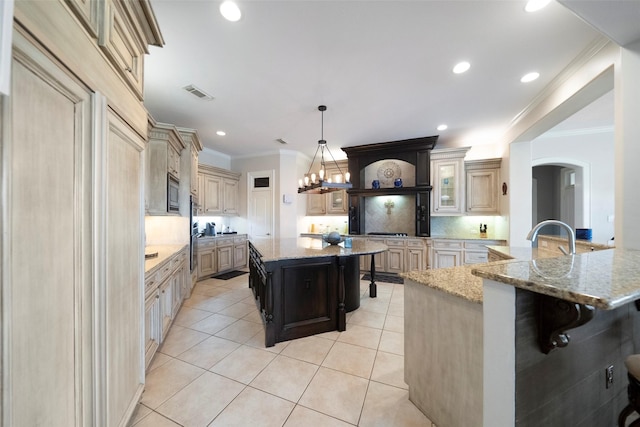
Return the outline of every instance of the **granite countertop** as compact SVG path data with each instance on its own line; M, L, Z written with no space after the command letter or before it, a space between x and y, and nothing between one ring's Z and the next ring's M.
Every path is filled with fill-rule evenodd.
M216 234L215 236L203 235L198 236L198 239L214 239L220 238L241 237L245 237L248 235L245 233L230 233L224 234L220 233L222 234Z
M611 249L611 247L606 244L595 243L588 240L576 239L576 246L581 246L588 249L595 250ZM539 234L538 239L542 238L557 242L563 245L567 245L567 238L558 236L551 235L547 235Z
M188 246L185 244L181 245L177 245L150 245L145 247L145 254L150 254L156 252L158 253L158 256L153 258L145 259L145 274L149 274L153 272L159 266L178 252Z
M592 305L597 308L608 310L613 309L640 298L640 250L608 249L575 255L541 259L530 261L504 261L475 266L472 271L473 275L493 280L534 292L559 298L576 303Z
M545 258L553 258L559 255L555 252L549 251L537 248L525 247L499 246L487 245L488 251L497 253L500 256L511 259L526 260Z
M487 233L487 237L480 237L480 233L464 232L458 232L445 235L432 235L430 239L439 239L462 240L480 240L501 241L506 243L506 240L495 236L491 233Z
M278 261L282 260L332 256L349 256L370 254L387 251L388 247L381 243L373 242L369 242L363 239L354 239L352 242L352 248L344 248L344 242L337 245L329 245L321 239L309 237L299 237L301 238L271 239L250 239L250 242L260 254L262 262Z
M483 296L482 279L471 274L473 266L463 266L402 273L399 274L406 279L443 291L452 295L460 297L472 302L482 304L483 300Z

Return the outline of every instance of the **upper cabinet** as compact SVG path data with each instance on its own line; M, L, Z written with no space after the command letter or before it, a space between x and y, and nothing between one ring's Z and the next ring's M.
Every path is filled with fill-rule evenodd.
M307 201L307 215L323 215L327 214L334 215L347 215L348 211L348 197L346 189L322 194L309 194L305 196ZM332 180L336 180L340 174L340 176L347 171L347 160L341 160L337 162L338 167L342 170L342 174L338 169L331 169L327 168L326 173Z
M145 200L147 213L151 215L164 215L176 209L169 209L169 199L173 200L171 192L179 189L181 152L186 146L184 140L176 127L170 124L156 123L150 117L149 130L149 141L146 153L146 178L145 182L146 192ZM177 201L179 205L180 198L178 193Z
M238 187L240 174L216 167L205 165L199 165L198 170L199 193L198 202L198 215L207 216L234 215L238 215Z
M182 178L180 182L180 191L187 196L190 195L194 197L197 202L198 198L198 162L199 152L202 151L203 147L198 134L195 129L182 128L178 127L178 130L186 146L182 153L181 160L181 172Z
M496 159L490 159L469 161L465 162L466 180L466 208L467 214L474 215L500 215L499 197L500 191L499 187L500 179L501 158Z
M465 148L445 149L435 149L431 151L431 160L432 208L431 214L435 216L442 215L463 215L465 211L465 205L464 200L465 194L464 171L464 158L470 147Z

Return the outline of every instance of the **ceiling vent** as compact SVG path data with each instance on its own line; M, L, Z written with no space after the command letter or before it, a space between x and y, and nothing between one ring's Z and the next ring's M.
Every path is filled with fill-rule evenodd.
M277 139L276 140L276 141L283 145L289 144L286 141L280 138L279 138Z
M195 96L201 99L206 100L212 100L215 98L202 90L193 85L189 85L182 88L185 90Z

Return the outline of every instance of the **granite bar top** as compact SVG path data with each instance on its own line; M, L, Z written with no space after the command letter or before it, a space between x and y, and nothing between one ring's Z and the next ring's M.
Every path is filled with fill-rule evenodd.
M591 241L579 239L576 239L576 246L591 250L598 250L611 249L611 247L606 244L595 243ZM562 245L567 245L567 238L565 237L551 235L547 235L539 234L538 239L542 238L550 240L558 243Z
M483 300L483 294L482 279L471 274L472 270L474 266L460 266L458 267L444 268L410 272L398 274L404 278L411 280L417 283L425 285L465 299L474 303L482 304Z
M181 250L188 246L185 244L183 245L150 245L145 247L145 254L151 254L157 252L158 256L153 258L145 259L145 274L149 274L154 272L156 268Z
M430 239L439 239L462 240L482 240L497 241L506 242L506 240L496 236L491 233L487 233L487 237L481 237L479 233L463 232L456 232L455 234L439 235L432 235Z
M640 250L609 249L568 256L564 256L527 261L504 261L475 266L472 271L474 275L510 285L533 292L555 297L577 303L591 305L599 309L611 310L640 298Z
M531 260L536 259L557 257L558 253L537 248L525 247L499 246L488 245L487 247L490 253L495 253L502 258L505 259Z
M362 239L353 239L352 244L352 248L344 248L344 241L338 245L330 245L320 239L309 237L301 237L299 238L291 238L281 239L277 238L269 239L251 238L250 242L255 249L260 253L262 262L270 262L288 259L296 259L333 256L350 256L372 254L385 251L389 248L384 244L376 242L372 242Z

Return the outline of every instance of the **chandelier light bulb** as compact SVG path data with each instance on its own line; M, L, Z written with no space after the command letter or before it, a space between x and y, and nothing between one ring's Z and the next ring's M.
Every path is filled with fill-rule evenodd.
M298 181L298 187L301 188L303 187L303 181L304 180L300 179Z
M341 183L342 181L342 176L343 175L339 174L335 176L336 180L336 183Z
M349 183L350 181L350 173L347 171L345 174L345 182Z
M322 181L324 178L325 173L324 169L320 169L319 172L319 179Z
M304 185L307 186L309 185L309 178L310 177L306 176L304 178Z
M311 175L311 182L314 183L316 182L316 175L317 174L313 173Z

